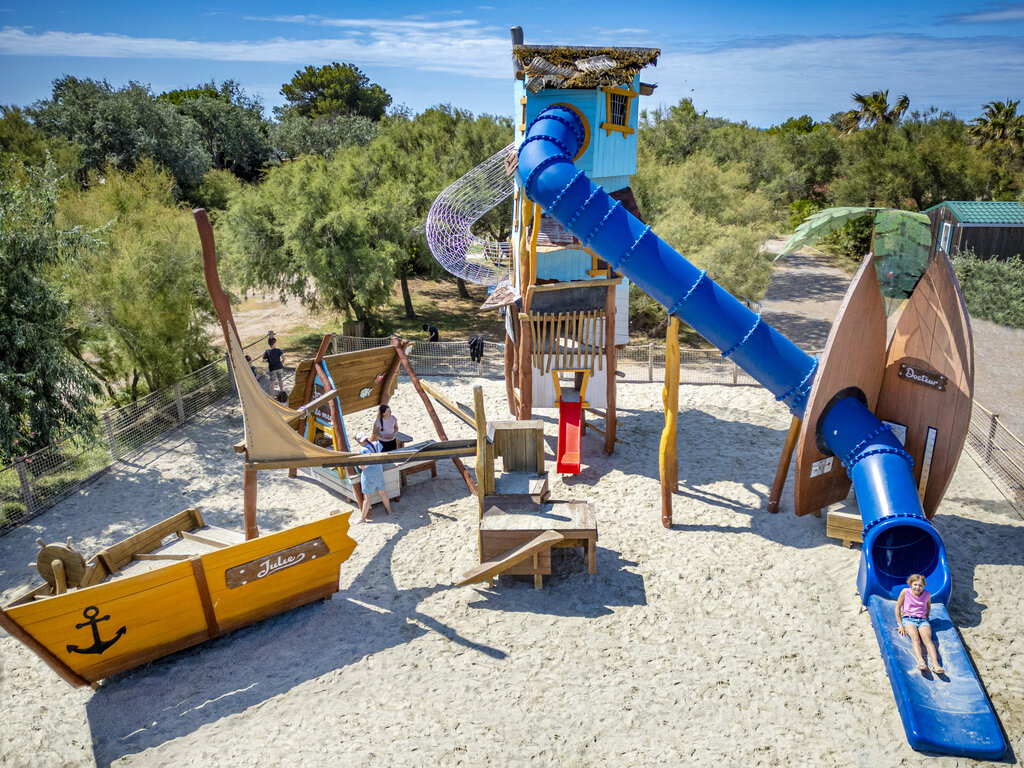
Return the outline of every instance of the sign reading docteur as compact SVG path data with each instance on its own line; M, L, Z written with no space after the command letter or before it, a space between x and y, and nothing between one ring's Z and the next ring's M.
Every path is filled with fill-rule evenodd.
M321 537L317 538L228 569L225 573L227 587L233 589L254 581L259 581L271 575L327 554L331 551Z
M943 374L905 363L901 363L898 374L899 378L910 381L941 391L945 391L947 381L947 377Z

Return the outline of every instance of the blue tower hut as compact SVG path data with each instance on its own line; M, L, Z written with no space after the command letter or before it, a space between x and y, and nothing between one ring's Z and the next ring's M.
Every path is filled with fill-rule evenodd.
M522 188L525 181L517 175L514 195L512 279L523 308L511 304L506 313L506 370L511 404L520 419L529 419L533 406L560 408L559 472L579 471L579 436L586 428L585 413L604 419L603 433L605 453L612 454L615 442L615 347L628 342L628 281L615 273L595 252L527 198ZM514 73L514 108L517 150L525 139L530 122L544 110L557 104L577 115L585 130L574 164L637 217L642 219L629 185L636 170L639 97L653 93L655 86L640 82L640 71L657 62L660 49L542 45L524 45L521 27L512 29Z

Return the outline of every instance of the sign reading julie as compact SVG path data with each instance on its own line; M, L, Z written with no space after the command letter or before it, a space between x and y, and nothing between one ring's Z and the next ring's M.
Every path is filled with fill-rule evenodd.
M899 378L917 383L939 391L946 391L947 377L943 374L905 363L901 363L898 374Z
M231 589L242 586L252 581L258 581L271 575L328 554L330 550L322 538L318 537L289 548L231 568L225 571L226 585Z

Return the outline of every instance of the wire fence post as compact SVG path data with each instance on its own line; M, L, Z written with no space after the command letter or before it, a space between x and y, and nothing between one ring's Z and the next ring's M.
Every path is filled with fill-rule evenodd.
M986 446L985 461L990 464L994 447L996 432L997 432L999 415L997 414L991 414Z
M174 386L174 397L177 410L178 422L180 424L184 424L186 420L181 391L180 383L176 383Z
M107 439L108 445L112 460L116 462L120 459L116 435L114 430L110 413L105 411L102 415L101 418Z
M34 496L32 492L27 470L25 457L21 456L14 459L14 465L19 481L26 510L26 515L30 516L34 514L35 510Z
M331 342L332 348L332 353L337 356L338 353L338 347L337 334L333 334Z
M738 385L739 366L735 363L733 363L732 380L733 385Z
M654 350L654 343L650 342L648 345L648 382L653 382L653 372Z

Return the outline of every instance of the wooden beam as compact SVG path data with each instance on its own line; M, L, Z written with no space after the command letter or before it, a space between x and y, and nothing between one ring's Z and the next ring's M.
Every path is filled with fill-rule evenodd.
M611 455L614 451L616 427L616 386L617 382L615 377L616 361L615 332L615 315L616 311L614 286L609 286L606 297L604 340L607 358L606 382L606 427L604 451L607 455Z
M435 388L427 382L420 382L423 389L441 405L468 425L475 429L476 425L475 415L472 408L456 401L451 400L439 390Z
M247 461L244 469L243 480L243 512L245 536L246 540L254 539L259 537L259 531L257 523L257 470L250 466Z
M428 396L424 390L409 361L405 351L407 343L393 336L392 342L403 367L410 380L421 399L440 439L444 441L449 440ZM465 481L471 494L476 494L476 488L471 477L458 456L467 454L460 453L451 456L453 462Z
M774 514L778 512L780 500L796 443L800 433L802 421L799 417L793 415L780 457L767 505L767 512Z

